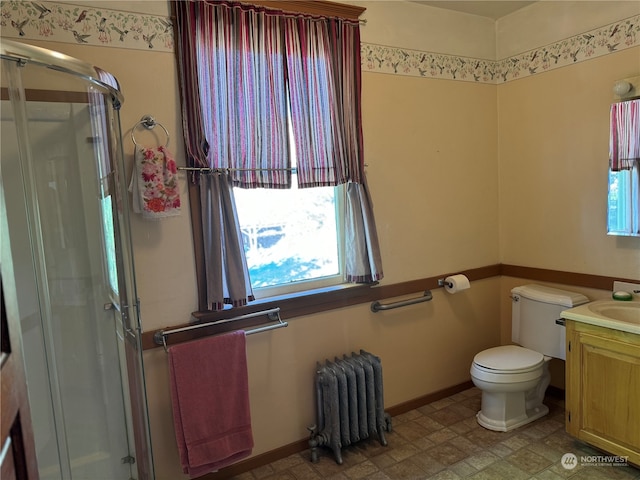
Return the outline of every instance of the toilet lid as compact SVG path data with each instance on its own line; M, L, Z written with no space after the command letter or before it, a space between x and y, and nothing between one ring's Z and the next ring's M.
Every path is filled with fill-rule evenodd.
M518 346L514 345L508 345L487 349L477 354L474 358L474 362L478 365L489 369L513 372L527 370L537 367L543 363L544 357L541 353Z

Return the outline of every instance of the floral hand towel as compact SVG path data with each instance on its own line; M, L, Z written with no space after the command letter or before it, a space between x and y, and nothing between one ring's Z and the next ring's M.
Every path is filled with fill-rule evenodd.
M154 219L180 215L180 198L177 180L177 167L172 155L164 146L150 148L142 147L137 149L131 188L133 195L133 208L136 213L141 213L144 218Z

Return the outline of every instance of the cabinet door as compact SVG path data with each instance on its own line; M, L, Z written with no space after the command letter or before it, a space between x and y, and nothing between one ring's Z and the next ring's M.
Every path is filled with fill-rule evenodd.
M14 315L15 311L10 304L5 303L4 287L0 275L0 313L1 331L0 336L1 342L0 365L1 401L1 422L0 479L5 480L38 480L38 473L28 400L26 383L21 352L20 328Z
M640 463L640 384L640 345L627 342L630 337L615 338L615 334L607 333L608 337L594 333L580 332L569 326L568 339L567 372L568 376L567 399L567 431L578 438L613 454L629 456L629 462Z

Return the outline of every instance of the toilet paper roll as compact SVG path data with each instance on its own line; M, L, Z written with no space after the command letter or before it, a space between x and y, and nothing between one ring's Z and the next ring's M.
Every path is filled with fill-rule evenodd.
M470 284L469 280L466 276L461 274L450 276L445 278L445 290L451 294L454 294L460 291L465 290L470 288Z

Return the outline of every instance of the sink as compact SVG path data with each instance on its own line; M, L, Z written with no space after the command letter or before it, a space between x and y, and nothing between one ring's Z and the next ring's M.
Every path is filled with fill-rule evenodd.
M613 320L638 324L640 325L640 302L624 301L610 301L598 301L589 303L588 306L589 310L595 313Z
M640 334L640 301L597 300L566 310L561 313L562 318L623 331L631 333Z

